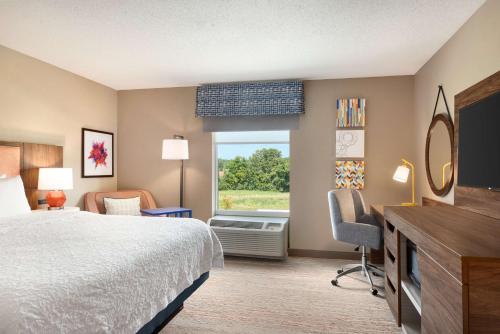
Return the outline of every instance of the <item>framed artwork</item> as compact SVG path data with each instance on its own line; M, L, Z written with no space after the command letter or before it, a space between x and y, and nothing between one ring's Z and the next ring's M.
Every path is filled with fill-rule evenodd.
M365 114L366 98L339 98L337 101L337 128L360 127L365 127Z
M336 189L364 189L364 183L365 161L360 161L349 160L345 161L336 161Z
M114 134L110 132L106 132L97 130L82 128L82 178L101 177L114 177Z
M336 130L336 158L364 158L364 130Z

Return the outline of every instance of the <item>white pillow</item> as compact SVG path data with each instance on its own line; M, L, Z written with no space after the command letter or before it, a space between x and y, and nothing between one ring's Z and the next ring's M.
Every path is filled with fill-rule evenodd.
M104 203L106 210L106 215L124 215L139 216L141 215L140 208L140 197L132 197L134 198L118 199L108 198L104 198Z
M4 217L27 213L31 212L31 210L26 197L24 188L22 180L20 176L14 176L16 177L4 178L0 178L0 217Z

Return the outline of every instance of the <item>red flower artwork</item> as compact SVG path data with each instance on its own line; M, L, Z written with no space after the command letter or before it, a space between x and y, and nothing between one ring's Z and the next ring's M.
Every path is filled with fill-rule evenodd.
M95 168L96 168L100 165L104 166L105 168L107 165L106 160L108 156L107 150L104 146L104 141L102 142L94 142L92 146L92 150L90 152L88 159L92 159L95 164Z

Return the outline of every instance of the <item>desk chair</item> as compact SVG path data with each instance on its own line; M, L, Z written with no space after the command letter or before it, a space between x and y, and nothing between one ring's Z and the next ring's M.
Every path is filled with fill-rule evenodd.
M341 269L337 271L338 275L331 281L332 285L337 286L339 278L350 273L361 271L367 278L370 284L372 294L377 295L378 291L374 288L371 273L382 276L384 274L382 270L368 263L366 249L368 247L378 249L383 246L383 229L377 222L374 217L365 213L364 203L360 192L356 190L346 189L334 190L328 192L328 198L333 235L334 239L336 240L358 245L355 250L359 250L360 246L362 251L361 264L355 264L355 266L347 270Z

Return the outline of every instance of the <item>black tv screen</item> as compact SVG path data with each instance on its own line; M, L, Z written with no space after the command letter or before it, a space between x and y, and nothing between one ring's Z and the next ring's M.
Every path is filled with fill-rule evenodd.
M500 189L500 91L466 107L459 110L458 177L458 185L462 186L495 189Z

